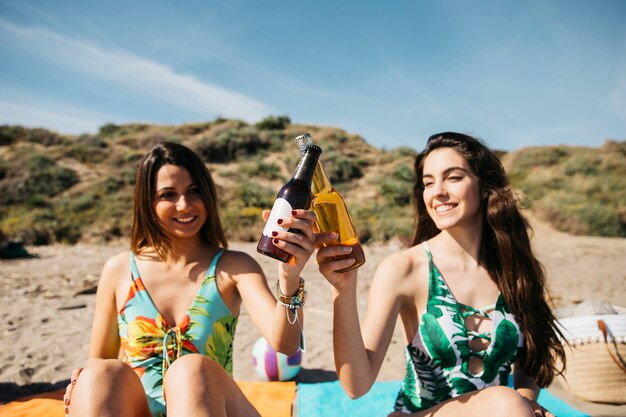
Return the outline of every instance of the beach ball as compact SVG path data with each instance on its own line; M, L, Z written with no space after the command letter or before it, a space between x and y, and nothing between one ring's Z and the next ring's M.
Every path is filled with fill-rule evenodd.
M252 361L254 369L262 379L270 381L285 381L293 379L301 369L302 353L300 349L294 354L290 356L277 352L270 345L265 338L261 337L255 342L252 352Z

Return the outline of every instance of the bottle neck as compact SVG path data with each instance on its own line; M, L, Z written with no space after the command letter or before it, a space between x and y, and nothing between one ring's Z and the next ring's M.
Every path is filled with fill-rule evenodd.
M329 191L332 187L330 182L320 161L318 159L312 181L312 190L313 194L318 194L321 192Z
M308 184L311 184L318 161L319 153L313 152L306 152L300 161L293 175L293 179L299 180L304 182Z

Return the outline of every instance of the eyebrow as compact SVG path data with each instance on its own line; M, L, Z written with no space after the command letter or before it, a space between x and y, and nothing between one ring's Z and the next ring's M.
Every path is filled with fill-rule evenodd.
M173 186L166 186L156 190L157 193L160 192L168 190L175 190L177 189ZM187 190L193 187L196 187L197 185L197 184L193 182L188 186L186 188Z
M454 166L448 168L443 171L443 175L447 175L451 172L457 170L459 170L464 172L468 175L468 171L464 168L459 166ZM434 175L430 174L423 174L422 178L434 178Z

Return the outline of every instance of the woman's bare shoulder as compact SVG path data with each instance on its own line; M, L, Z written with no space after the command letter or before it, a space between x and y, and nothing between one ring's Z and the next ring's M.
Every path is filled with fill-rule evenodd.
M263 274L263 270L257 261L252 256L245 252L233 250L227 250L223 255L218 268L232 277L244 274Z
M130 272L130 251L123 251L109 258L104 264L100 280L100 284L106 284L115 286L122 277L127 277Z
M423 249L419 246L414 246L392 254L386 257L379 265L377 271L377 276L380 272L399 280L403 280L412 276L423 269L428 266L428 259Z

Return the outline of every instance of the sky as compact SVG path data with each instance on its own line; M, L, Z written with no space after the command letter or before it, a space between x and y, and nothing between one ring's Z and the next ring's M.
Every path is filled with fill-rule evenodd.
M0 0L0 124L42 127L69 134L95 133L103 124L137 122L170 125L211 121L220 116L254 123L270 115L287 115L293 123L333 126L357 134L376 147L390 149L404 145L420 150L429 135L444 131L471 133L495 149L514 150L527 146L559 145L601 146L606 139L626 141L626 1L593 0L527 1L512 0L316 1L175 1Z

